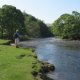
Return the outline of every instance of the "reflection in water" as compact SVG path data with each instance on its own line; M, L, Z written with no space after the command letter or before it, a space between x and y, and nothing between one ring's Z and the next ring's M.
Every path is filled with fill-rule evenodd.
M21 46L22 45L25 47L29 46L36 47L36 52L38 56L39 59L42 60L47 61L55 65L56 69L55 68L55 72L52 72L47 75L49 76L55 80L80 80L80 41L70 41L58 39L52 38L47 38L45 39L39 39L25 42L21 42Z

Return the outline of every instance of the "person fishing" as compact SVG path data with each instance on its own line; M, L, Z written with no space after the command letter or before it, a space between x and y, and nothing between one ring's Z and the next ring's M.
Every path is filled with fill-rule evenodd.
M16 30L15 34L14 32L15 44L16 48L20 47L19 46L20 37L19 30Z

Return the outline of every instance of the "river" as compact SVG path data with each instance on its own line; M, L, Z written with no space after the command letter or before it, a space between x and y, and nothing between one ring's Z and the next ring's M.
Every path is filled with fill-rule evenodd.
M38 56L39 60L46 61L50 63L55 65L55 71L53 72L48 73L47 75L55 80L80 80L80 41L76 41L72 40L72 41L67 40L63 40L54 38L46 38L42 39L36 39L29 41L21 42L21 45L22 43L25 47L29 46L28 47L30 46L31 48L31 46L36 48L36 53Z

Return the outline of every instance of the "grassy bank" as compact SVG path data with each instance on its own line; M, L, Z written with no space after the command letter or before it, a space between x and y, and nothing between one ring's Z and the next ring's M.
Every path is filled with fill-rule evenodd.
M6 40L0 39L0 45L3 44L5 44L9 42L11 40Z
M36 71L38 72L40 69L40 64L36 62L38 61L36 59L35 56L34 58L35 54L33 54L31 49L26 49L16 48L12 46L0 45L0 80L34 80L34 78L31 73L31 72L35 70ZM0 40L0 44L2 44L6 42L5 40L3 41L4 40ZM35 67L33 69L33 63L36 63Z
M52 65L46 62L42 62L37 60L37 57L33 51L35 51L29 48L26 49L22 48L15 48L15 46L3 45L1 44L5 44L8 43L9 40L0 40L0 80L54 80L52 79L51 79L45 75L45 73L51 71L55 69L56 68Z

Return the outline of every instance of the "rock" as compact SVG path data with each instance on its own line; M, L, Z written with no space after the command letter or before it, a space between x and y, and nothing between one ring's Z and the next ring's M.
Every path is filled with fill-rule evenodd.
M55 69L54 65L51 64L46 62L42 62L41 70L40 71L44 73L51 72L49 71L54 71Z
M38 72L34 71L31 72L34 77L37 76Z

